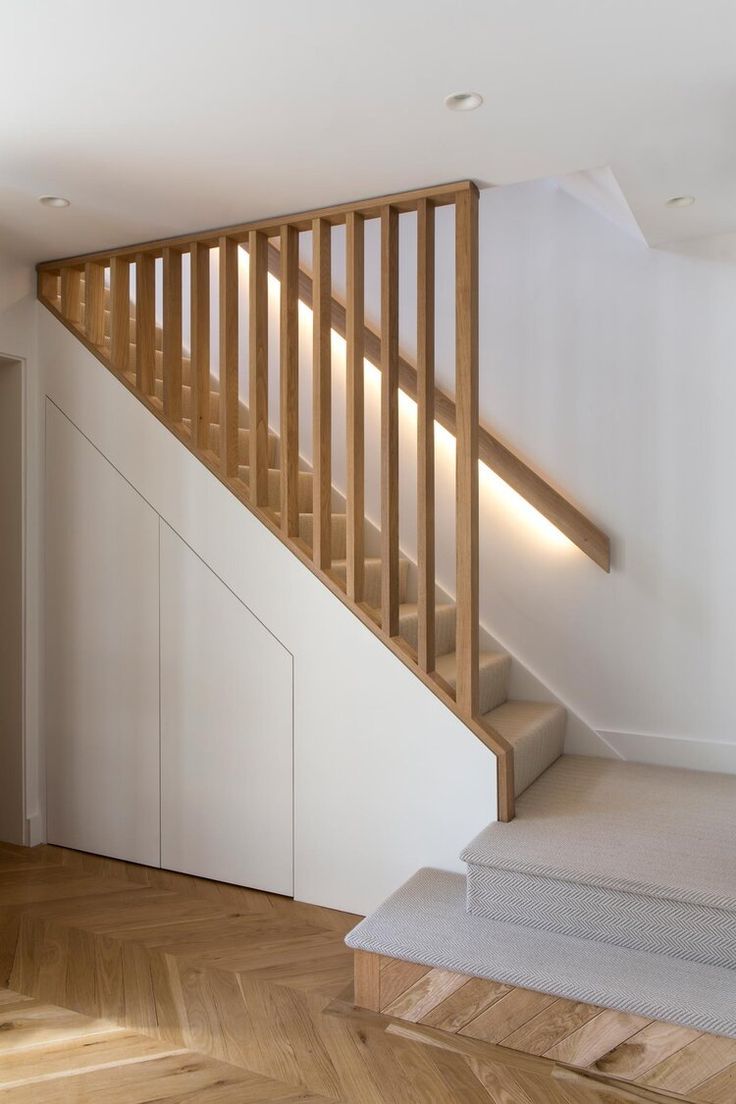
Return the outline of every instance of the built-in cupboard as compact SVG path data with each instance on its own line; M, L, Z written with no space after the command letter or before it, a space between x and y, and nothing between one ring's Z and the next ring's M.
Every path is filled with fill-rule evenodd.
M50 400L46 412L45 624L45 703L47 830L50 843L286 894L293 893L293 661L287 650Z

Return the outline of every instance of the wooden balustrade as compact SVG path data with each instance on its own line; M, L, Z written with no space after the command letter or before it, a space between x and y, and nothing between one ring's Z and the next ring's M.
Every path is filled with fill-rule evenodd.
M106 252L39 265L39 297L174 433L390 647L497 755L501 817L513 815L513 766L511 746L478 716L479 668L479 457L497 469L607 570L609 546L603 533L478 424L478 194L473 184L466 182ZM439 421L456 435L456 690L435 675L435 426ZM399 637L401 600L399 480L399 389L417 400L417 646L415 650ZM435 386L435 211L442 205L455 206L455 403ZM380 427L371 427L380 442L381 581L378 610L366 607L365 474L366 406L364 387L366 361L380 368ZM333 457L332 332L345 337L345 581L333 565ZM299 300L312 307L312 548L304 544L302 484L306 465L299 455ZM401 216L410 212L416 219L417 368L400 355L399 249ZM269 475L269 272L280 281L279 423L280 489L275 501ZM380 234L380 332L365 325L365 225L372 220ZM248 253L248 385L240 387L239 248ZM332 286L332 238L335 225L345 225L345 304L335 298ZM211 251L218 250L219 370L211 377ZM312 276L299 269L299 241L302 233L312 234ZM183 343L184 259L189 256L189 350ZM161 321L156 320L156 262L162 258ZM131 303L131 265L135 266L135 300ZM135 351L135 372L131 372L130 347Z

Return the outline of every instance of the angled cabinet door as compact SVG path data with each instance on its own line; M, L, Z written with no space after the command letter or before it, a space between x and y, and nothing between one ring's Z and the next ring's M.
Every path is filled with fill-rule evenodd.
M46 688L45 711L48 840L52 843L153 866L159 866L159 666L158 516L122 476L52 402L46 402L46 493L45 534Z
M165 523L161 521L161 697L162 865L167 868L286 895L293 893L293 841L292 656L230 590Z

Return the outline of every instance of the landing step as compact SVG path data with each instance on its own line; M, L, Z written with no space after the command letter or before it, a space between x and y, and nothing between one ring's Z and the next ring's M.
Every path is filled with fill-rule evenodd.
M465 910L465 879L462 875L424 868L346 936L346 944L353 949L386 956L552 995L726 1036L736 1039L736 971L532 929L468 914Z
M519 799L514 822L492 824L470 843L461 856L468 864L468 911L490 919L525 925L736 969L736 777L584 757L563 756Z

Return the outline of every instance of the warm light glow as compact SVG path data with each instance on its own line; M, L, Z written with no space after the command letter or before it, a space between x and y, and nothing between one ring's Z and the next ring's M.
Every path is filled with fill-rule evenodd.
M479 460L479 485L481 494L492 495L518 523L533 531L536 536L551 547L574 548L573 543L551 522L500 477ZM455 467L456 438L439 423L435 421L435 448L438 460ZM366 399L370 393L377 402L380 394L381 372L371 361L364 359ZM399 412L402 419L410 419L415 429L417 416L417 404L408 394L399 390ZM344 365L346 353L346 340L332 328L331 341L334 356ZM313 323L313 310L299 299L299 318L310 330ZM269 272L268 277L269 292L280 296L280 280ZM248 263L248 254L242 249L241 254L242 275L247 279Z
M498 475L481 462L479 462L479 471L481 491L486 490L500 500L509 513L515 516L520 523L532 528L538 537L551 545L570 548L575 547L572 541L523 497L511 487Z

